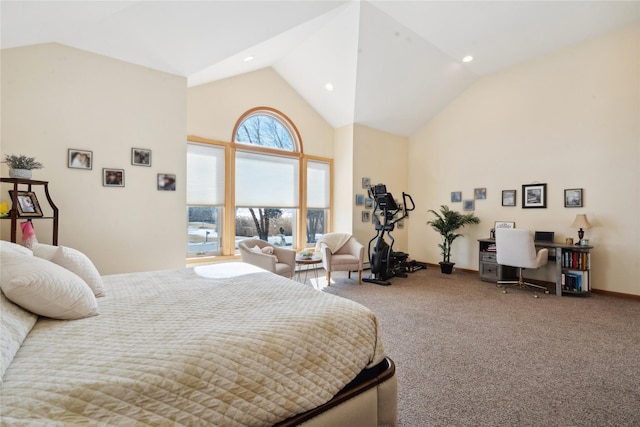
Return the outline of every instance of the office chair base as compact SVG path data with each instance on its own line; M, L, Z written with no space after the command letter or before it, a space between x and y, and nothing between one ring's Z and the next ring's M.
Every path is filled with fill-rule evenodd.
M503 287L502 293L507 294L507 288L513 286L517 286L524 289L528 289L533 291L533 298L538 298L539 297L537 293L538 289L542 291L546 294L550 293L546 287L526 282L522 278L517 281L497 281L497 287Z

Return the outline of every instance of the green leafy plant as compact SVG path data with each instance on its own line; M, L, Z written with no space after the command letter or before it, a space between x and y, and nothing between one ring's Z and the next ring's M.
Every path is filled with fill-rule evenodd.
M2 163L6 163L11 169L19 169L30 170L37 169L41 169L45 166L43 164L35 160L35 157L31 157L24 155L6 154Z
M454 240L463 235L456 232L457 230L469 224L476 224L480 223L480 219L472 213L462 214L456 211L450 210L448 206L442 205L439 211L429 210L429 212L434 214L436 218L426 223L440 234L443 242L439 244L443 258L443 263L450 263L451 247Z

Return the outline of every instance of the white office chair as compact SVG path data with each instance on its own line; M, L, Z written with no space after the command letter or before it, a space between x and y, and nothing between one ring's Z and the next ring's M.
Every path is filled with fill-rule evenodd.
M523 270L527 268L532 269L536 269L548 263L548 249L544 248L536 252L533 235L532 231L521 229L496 229L496 259L498 264L518 268L518 281L498 281L497 286L503 288L503 293L507 293L507 286L516 286L533 290L535 298L538 298L537 290L541 290L548 295L549 291L546 287L526 282L523 277Z

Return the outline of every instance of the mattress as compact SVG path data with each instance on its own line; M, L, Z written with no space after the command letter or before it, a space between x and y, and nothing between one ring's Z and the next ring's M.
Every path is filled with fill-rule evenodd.
M375 367L385 358L376 316L361 304L331 295L242 263L229 263L196 268L103 276L106 297L99 298L99 316L69 321L40 318L24 341L2 379L0 416L4 425L176 425L268 426L323 405L355 378L363 369Z

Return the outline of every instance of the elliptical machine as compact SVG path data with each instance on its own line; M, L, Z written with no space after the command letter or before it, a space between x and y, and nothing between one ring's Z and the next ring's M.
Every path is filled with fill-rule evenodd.
M397 205L391 193L388 193L384 184L378 184L369 189L369 196L375 201L375 205L373 218L376 234L369 242L368 253L371 269L371 274L369 278L364 278L363 281L380 285L387 286L391 284L388 279L394 276L401 277L407 277L404 266L408 257L406 253L393 251L394 238L391 234L397 222L409 216L409 212L416 208L410 194L402 193L403 201L402 208ZM383 211L380 215L383 220L382 224L377 214L378 210ZM386 232L391 244L386 243L384 236Z

